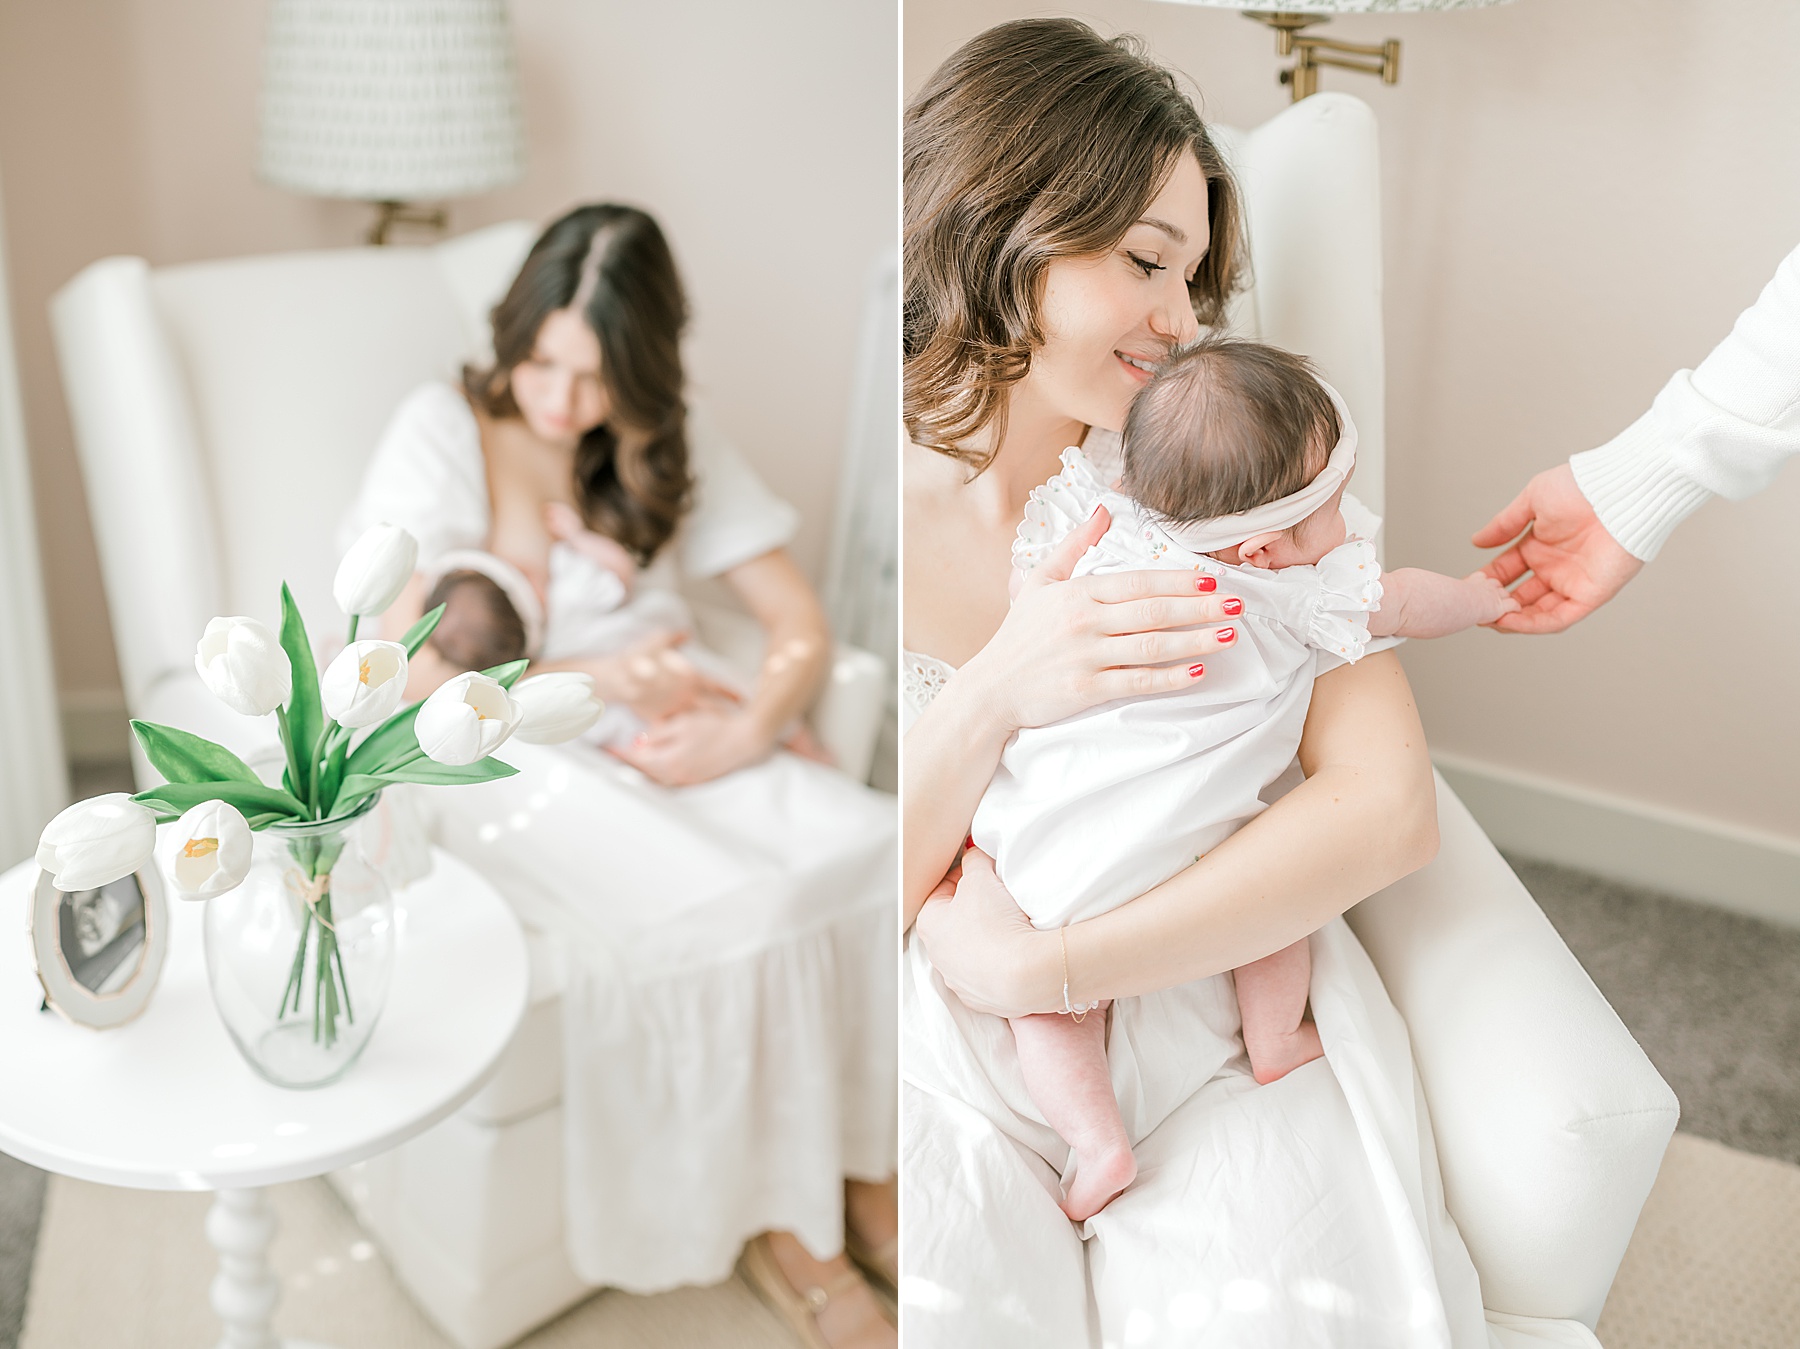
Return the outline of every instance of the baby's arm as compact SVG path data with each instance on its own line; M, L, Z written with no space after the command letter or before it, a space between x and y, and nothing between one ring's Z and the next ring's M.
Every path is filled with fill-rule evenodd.
M629 552L615 540L589 530L576 510L562 502L550 502L544 508L546 523L552 536L565 543L595 565L618 576L628 598L634 586L638 568Z
M1427 638L1447 636L1471 627L1492 623L1506 614L1518 612L1521 606L1497 581L1479 571L1460 579L1421 569L1403 568L1381 574L1382 598L1380 610L1370 613L1369 630L1371 637L1393 636Z

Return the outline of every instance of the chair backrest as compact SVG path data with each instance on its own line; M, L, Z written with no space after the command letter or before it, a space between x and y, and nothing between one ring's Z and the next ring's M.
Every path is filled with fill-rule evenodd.
M487 347L487 313L512 278L536 231L526 222L508 222L429 248L356 248L233 260L153 270L140 258L108 258L85 269L55 296L51 313L130 705L168 671L190 669L197 635L214 613L276 619L280 582L289 581L316 640L341 623L330 597L337 524L357 487L369 454L400 399L425 379L448 378Z
M316 637L339 623L329 592L337 524L393 407L419 382L448 377L487 345L487 313L515 272L535 232L526 222L509 222L427 248L357 248L250 258L153 270L140 258L111 257L86 268L54 297L52 320L96 534L128 705L169 671L190 669L196 637L213 614L236 613L274 620L280 581L289 581ZM1219 128L1219 138L1243 185L1253 279L1231 314L1234 328L1312 357L1344 396L1359 426L1361 449L1353 491L1378 512L1383 504L1384 392L1377 132L1370 108L1346 94L1326 93L1305 99L1249 133Z
M1343 396L1359 429L1358 461L1350 491L1379 514L1385 501L1385 390L1378 128L1371 108L1352 96L1329 92L1307 97L1250 132L1213 128L1242 188L1249 238L1251 284L1234 304L1230 324L1235 330L1310 357Z

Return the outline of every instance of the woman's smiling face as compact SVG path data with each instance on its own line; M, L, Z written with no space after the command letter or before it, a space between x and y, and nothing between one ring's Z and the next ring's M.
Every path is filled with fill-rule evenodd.
M1209 246L1208 189L1201 167L1192 155L1183 154L1158 195L1110 251L1097 257L1058 260L1047 267L1040 311L1045 340L1034 352L1024 386L1059 413L1087 425L1121 429L1130 402L1171 347L1193 340L1199 334L1188 286Z

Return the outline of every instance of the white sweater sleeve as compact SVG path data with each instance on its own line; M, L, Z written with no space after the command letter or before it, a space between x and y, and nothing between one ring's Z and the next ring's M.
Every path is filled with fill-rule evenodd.
M1741 314L1731 332L1695 370L1674 374L1645 414L1608 444L1570 457L1576 481L1609 534L1641 561L1653 558L1675 526L1715 494L1738 500L1767 487L1787 459L1800 453L1800 247L1786 257L1756 303Z

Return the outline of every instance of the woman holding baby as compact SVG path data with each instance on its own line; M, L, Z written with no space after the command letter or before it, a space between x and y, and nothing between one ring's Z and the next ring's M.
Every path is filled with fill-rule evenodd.
M1167 362L1222 317L1244 259L1237 190L1200 117L1166 70L1073 20L1026 20L988 30L947 59L907 108L905 137L905 625L907 714L904 785L903 1166L908 1344L926 1347L1157 1345L1477 1346L1490 1343L1476 1271L1448 1213L1402 1023L1341 913L1430 860L1437 846L1434 787L1422 731L1398 660L1374 635L1455 630L1517 606L1489 582L1397 577L1388 600L1353 581L1366 514L1343 491L1355 457L1348 411L1297 362L1264 381L1228 342ZM1176 837L1224 789L1161 770L1263 737L1265 716L1285 718L1302 777L1287 791L1255 779L1229 828ZM1270 1067L1244 1051L1252 981L1226 977L1298 948L1310 964L1282 996L1311 1046ZM1225 494L1184 479L1194 412L1241 401L1225 439L1248 461L1282 440L1283 401L1300 409L1284 438L1294 478L1238 471ZM1103 1114L1115 1122L1130 1156L1095 1190L1087 1144L1081 1129ZM1155 718L1216 688L1224 716L1259 710L1201 746L1192 716ZM1556 1321L1555 1343L1592 1344L1585 1326ZM983 841L1033 894L1009 894ZM1044 921L1042 899L1061 888L1073 912ZM1082 908L1094 887L1123 887L1118 902Z
M377 519L402 524L419 538L421 573L386 620L396 634L419 615L429 592L450 605L434 668L439 679L497 651L530 656L536 669L584 672L610 711L585 745L506 747L519 775L471 789L439 818L439 840L490 878L529 925L557 935L567 953L563 1029L567 1247L576 1271L591 1283L648 1291L726 1278L743 1247L747 1276L812 1344L893 1346L894 1329L847 1248L874 1280L892 1282L895 1232L894 1151L893 806L887 798L782 745L812 746L797 725L828 669L831 641L815 593L785 549L798 520L686 398L680 347L687 307L672 256L657 223L635 208L599 204L571 211L541 235L493 316L493 362L417 391L398 410L371 464L345 533ZM767 639L761 671L748 687L698 647L677 579L719 576L760 622Z

